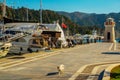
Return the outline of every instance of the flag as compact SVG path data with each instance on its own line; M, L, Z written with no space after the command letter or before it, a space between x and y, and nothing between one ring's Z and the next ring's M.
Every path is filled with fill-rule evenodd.
M67 25L63 23L62 24L62 28L67 28Z

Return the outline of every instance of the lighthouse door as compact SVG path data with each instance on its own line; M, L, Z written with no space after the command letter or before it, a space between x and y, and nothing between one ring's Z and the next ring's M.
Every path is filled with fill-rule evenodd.
M107 34L107 40L110 40L110 35L111 35L109 31Z

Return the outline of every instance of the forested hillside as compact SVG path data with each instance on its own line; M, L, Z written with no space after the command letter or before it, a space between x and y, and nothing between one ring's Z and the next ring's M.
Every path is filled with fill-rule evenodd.
M60 26L62 23L63 22L69 27L64 30L69 30L71 35L76 33L85 34L91 34L93 29L95 29L99 31L101 31L101 29L99 27L95 26L84 26L84 25L82 26L78 24L77 24L73 21L67 17L63 15L59 15L57 12L49 10L43 10L42 15L43 13L42 17L43 15L43 23L53 23L55 21L59 21ZM9 7L7 7L6 11L7 9L6 17L10 19L22 21L27 21L27 8L23 7L15 9L13 9ZM39 10L29 9L28 10L28 17L29 21L35 22L39 22L40 18L39 19L40 14ZM0 17L2 20L2 7L0 7Z
M120 13L116 13L102 14L97 14L93 13L89 14L91 13L87 14L89 13L75 12L71 13L65 12L57 12L61 15L63 15L67 17L78 24L82 26L95 26L99 27L104 28L104 23L108 17L110 17L114 18L114 19L116 23L116 30L120 31Z

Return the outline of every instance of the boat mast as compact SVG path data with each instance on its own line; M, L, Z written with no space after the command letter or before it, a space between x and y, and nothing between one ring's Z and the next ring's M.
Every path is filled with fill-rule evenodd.
M4 19L5 16L6 18L6 0L3 0L3 14L2 12L3 22L2 33L4 33L5 29L4 22L5 24Z
M26 10L27 14L26 12L27 18L27 23L29 21L28 14L28 8L26 8Z
M5 17L6 17L6 0L4 0L3 5L3 12L2 16Z
M40 0L40 24L42 24L42 0Z
M12 13L12 18L14 22L15 19L15 4L17 3L13 2L12 3L12 7L11 5Z

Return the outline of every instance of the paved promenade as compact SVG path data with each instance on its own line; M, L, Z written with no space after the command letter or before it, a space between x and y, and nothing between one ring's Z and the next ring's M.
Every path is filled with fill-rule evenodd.
M96 74L96 78L94 75L94 77L90 74L97 73L101 73L101 69L102 70L110 64L117 63L118 63L120 55L119 54L109 54L112 53L114 52L109 49L111 48L112 43L92 43L94 44L79 45L73 48L63 49L57 50L50 52L44 52L28 54L13 57L9 58L0 59L0 80L96 80L100 79L99 76L101 74ZM65 66L65 71L64 75L59 76L57 73L58 72L56 68L56 67L61 64L64 64ZM119 51L119 45L117 45L117 51L113 51L116 53ZM77 76L75 75L76 73L77 75ZM93 70L94 68L94 72Z

